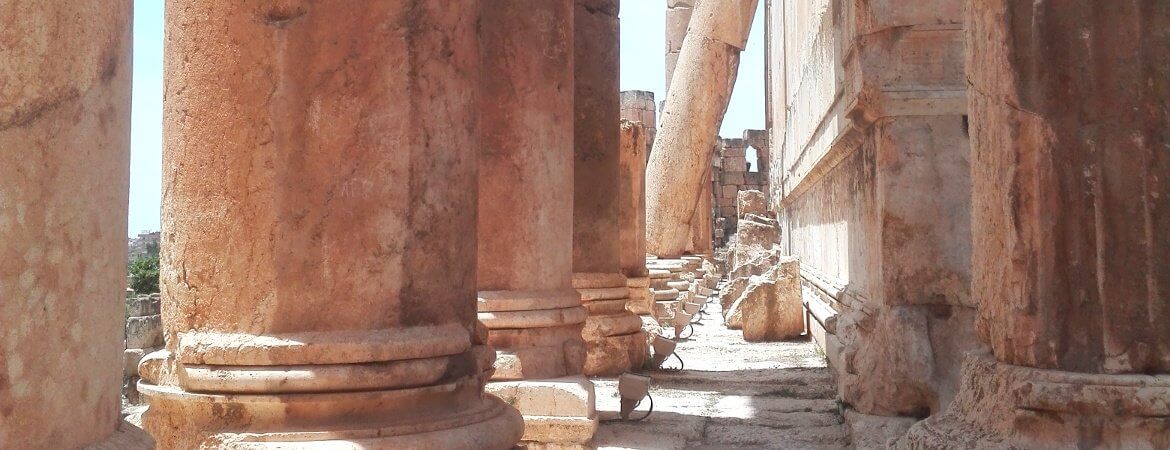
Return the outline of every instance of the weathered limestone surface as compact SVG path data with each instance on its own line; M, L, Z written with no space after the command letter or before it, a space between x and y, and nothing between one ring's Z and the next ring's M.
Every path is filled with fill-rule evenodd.
M724 138L718 139L716 154L712 162L713 206L715 228L723 230L714 233L714 237L718 244L725 242L728 234L734 233L738 219L738 194L747 191L758 191L763 193L765 205L757 214L765 214L761 211L773 210L767 199L769 195L769 166L767 162L768 157L765 151L768 147L768 139L761 137L763 130L743 130L744 138ZM758 167L749 167L746 157L749 145L755 149Z
M653 305L652 293L649 288L649 272L646 266L645 249L645 169L647 146L646 128L642 122L633 122L623 119L620 124L620 199L619 203L620 257L622 273L627 277L630 299L628 307L632 312L641 315L648 315L652 313Z
M573 253L573 286L580 291L589 314L583 334L587 344L586 375L615 375L641 365L647 352L640 318L626 309L629 298L627 278L622 273L620 211L621 198L620 167L620 109L618 75L619 59L618 0L575 0L574 24L575 42L575 130Z
M1164 44L1170 29L1170 5L1155 0L1112 4L993 1L969 4L967 47L971 94L974 206L973 294L979 301L979 337L990 345L990 353L971 356L963 367L962 388L947 412L916 425L901 443L908 448L1044 447L1159 448L1170 446L1170 314L1166 285L1170 285L1170 198L1170 161L1166 157L1170 140L1165 131L1170 109L1170 48Z
M573 183L573 137L573 0L509 0L484 8L479 28L483 61L479 166L478 268L479 320L489 329L488 342L497 351L493 381L485 388L519 410L524 417L525 431L522 440L533 444L582 445L589 442L597 426L592 383L583 376L586 348L581 334L587 313L581 302L581 295L572 287L573 255Z
M657 130L657 107L653 91L623 91L619 94L621 107L620 118L634 122L641 122L645 130L646 149L643 153L644 158L648 158ZM641 170L645 170L645 160Z
M747 191L739 191L737 194L737 214L739 218L743 218L750 214L765 217L769 214L765 194L760 191L749 190Z
M476 199L480 68L478 1L396 3L256 5L217 0L167 4L167 27L162 274L166 350L148 355L140 364L140 388L150 405L143 422L162 448L245 446L300 446L322 441L345 441L365 448L509 448L522 437L522 421L516 410L483 391L495 358L485 328L476 321L476 236Z
M113 434L119 420L123 310L126 276L131 64L131 6L129 2L0 2L0 319L0 448L76 448L98 443Z
M799 274L799 261L791 257L783 257L762 275L749 277L746 286L725 313L728 327L734 329L742 329L745 340L749 342L761 342L776 341L798 337L805 331L804 314Z
M729 59L743 49L756 8L757 0L735 0L728 2L700 3L694 10L691 23L679 54L679 62L668 93L658 136L655 140L647 170L647 248L650 253L664 257L678 257L685 251L690 237L691 224L710 162L711 147L730 97L731 74Z
M491 332L488 340L498 352L496 379L549 378L581 373L585 347L579 336L586 313L572 285L573 186L565 181L573 177L573 79L572 0L539 1L511 0L484 9L480 30L483 56L479 168L478 266L479 316Z
M755 260L773 251L773 246L779 243L781 232L779 225L775 220L765 217L749 214L740 221L737 237L733 247L732 264L736 268Z
M975 301L970 293L971 211L970 151L965 125L967 83L964 75L963 0L915 1L773 3L767 13L769 52L768 99L770 196L783 229L780 248L801 259L801 273L809 293L809 310L817 317L809 332L823 345L839 381L845 407L862 414L921 418L942 410L957 393L962 354L982 346L974 336Z

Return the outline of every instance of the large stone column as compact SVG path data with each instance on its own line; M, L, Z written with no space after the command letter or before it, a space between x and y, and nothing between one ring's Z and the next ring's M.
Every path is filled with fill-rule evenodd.
M1010 446L1018 448L1162 448L1170 446L1170 240L1170 137L1166 132L1170 108L1170 4L1153 0L1102 5L1090 2L1019 2L998 0L968 3L967 40L973 158L973 295L980 300L978 330L992 354L969 357L963 368L962 388L947 412L915 427L903 442L907 447Z
M162 262L163 313L167 347L142 361L140 389L150 404L143 423L162 448L346 446L369 448L510 448L522 435L520 414L495 397L482 393L496 354L486 344L487 330L476 321L475 291L476 211L480 58L477 35L480 1L327 3L260 5L225 0L167 3L167 35Z
M744 48L758 0L735 0L728 2L702 2L695 8L666 100L659 132L654 143L647 170L647 248L649 252L664 257L677 257L685 251L690 238L690 227L702 188L703 176L709 166L711 146L729 101L733 77L731 60Z
M131 6L129 2L78 1L74 2L0 2L0 140L0 448L81 448L101 441L114 433L119 421L123 316L126 278L131 66Z
M598 425L593 386L583 374L586 351L582 331L587 313L573 285L573 187L574 137L573 0L504 0L484 9L480 27L483 63L479 181L478 263L479 319L489 328L489 342L497 351L496 372L487 388L521 410L526 422L524 441L561 444L583 444L590 441Z
M675 71L689 23L698 0L666 0L665 25L665 82L664 97L669 94L673 75Z
M575 137L573 253L573 284L582 294L589 316L583 333L588 349L585 371L590 375L616 375L643 364L646 344L641 331L641 320L625 308L630 296L626 279L621 270L619 213L620 198L619 103L619 58L618 0L575 0Z

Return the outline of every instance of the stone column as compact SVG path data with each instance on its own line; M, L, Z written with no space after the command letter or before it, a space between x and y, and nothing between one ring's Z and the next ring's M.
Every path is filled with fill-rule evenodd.
M586 375L616 375L643 364L646 347L639 317L625 309L630 296L626 278L621 272L619 215L620 211L619 65L618 0L575 0L575 128L573 285L580 291L589 314L583 334L587 344Z
M476 319L475 290L476 210L480 58L477 35L479 1L249 4L226 0L168 2L161 279L166 350L149 354L140 365L140 389L150 405L143 422L161 448L236 447L298 447L340 442L362 448L510 448L523 434L520 414L483 390L496 355L486 343L487 331Z
M714 153L712 150L707 159L706 168L700 186L700 192L691 223L691 241L690 250L693 254L707 256L713 252L713 196L712 165L710 160Z
M122 334L126 280L131 64L131 6L129 2L5 2L0 5L0 281L0 448L81 448L102 441L114 433L119 422Z
M696 4L699 0L666 0L665 29L665 82L664 97L669 94L672 80L690 20Z
M653 310L654 300L649 286L650 280L645 257L645 200L644 195L646 140L645 129L641 122L632 122L623 119L621 123L620 188L620 256L622 273L627 277L627 284L630 290L629 310L641 316L650 316Z
M962 387L948 411L913 428L903 444L918 448L991 446L1025 448L1158 448L1170 445L1170 269L1170 158L1166 125L1170 120L1170 48L1165 45L1170 26L1170 4L1152 0L1100 5L1089 2L1062 3L997 1L969 2L967 40L970 93L973 190L973 297L980 299L978 328L981 339L990 344L992 354L969 357L963 368Z
M673 89L668 93L658 136L655 140L647 171L647 248L650 253L669 258L680 256L687 247L691 224L702 187L703 175L709 166L711 146L729 101L733 74L731 58L744 48L758 0L735 0L730 2L699 3L694 12L694 18L680 52L678 68L672 82Z
M479 169L478 273L479 319L489 328L489 343L497 350L496 371L487 389L517 407L526 419L524 441L545 444L584 444L590 441L598 425L593 385L583 374L586 351L581 333L587 313L573 284L573 205L574 119L573 0L504 0L484 9L480 27L483 61Z

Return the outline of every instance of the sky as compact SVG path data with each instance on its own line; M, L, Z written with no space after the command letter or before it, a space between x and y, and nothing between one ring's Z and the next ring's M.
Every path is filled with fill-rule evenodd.
M134 0L134 55L133 68L129 234L133 236L144 231L157 231L160 226L163 73L163 0ZM664 58L665 0L623 0L620 13L621 33L620 90L641 90L654 92L656 100L661 102L665 83ZM760 4L747 46L742 55L738 78L728 112L722 126L721 135L725 137L740 137L744 129L764 129L764 86L763 1ZM755 166L754 154L749 153L748 160Z

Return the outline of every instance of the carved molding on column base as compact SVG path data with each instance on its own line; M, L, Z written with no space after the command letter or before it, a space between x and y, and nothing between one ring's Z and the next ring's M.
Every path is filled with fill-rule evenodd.
M235 449L296 448L319 446L330 448L379 449L402 448L510 448L523 434L523 424L519 413L495 396L480 394L482 376L474 376L443 384L405 389L317 394L229 395L188 392L172 386L160 386L141 381L138 388L151 404L142 420L160 448L220 448Z
M967 448L1073 448L1089 443L1098 448L1162 448L1170 446L1170 375L1124 375L1090 374L1038 369L1001 363L986 354L969 355L964 363L959 393L945 412L916 424L898 444L898 448L915 449Z
M630 299L627 308L632 313L644 316L652 314L654 299L653 292L649 287L651 278L647 277L627 277L627 285Z
M618 273L573 273L573 286L581 293L584 305L589 312L582 334L586 342L586 351L585 374L592 376L615 376L643 364L647 353L645 337L641 330L642 321L639 317L626 309L629 299L629 290L626 277Z

